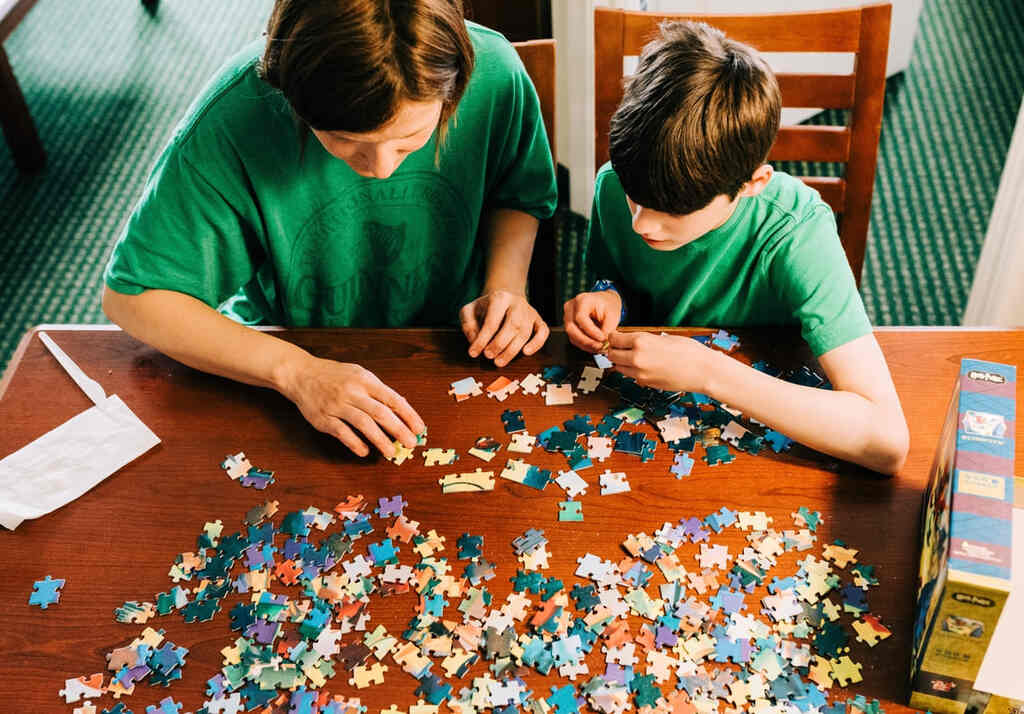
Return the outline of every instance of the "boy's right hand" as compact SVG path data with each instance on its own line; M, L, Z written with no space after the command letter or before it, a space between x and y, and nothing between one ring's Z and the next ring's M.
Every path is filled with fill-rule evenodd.
M564 304L564 323L567 335L572 343L583 350L592 353L597 353L607 349L607 340L620 323L622 304L620 295L612 289L602 291L581 293Z
M367 456L370 450L364 440L371 442L386 458L395 455L393 441L397 439L410 449L416 445L416 435L426 431L425 424L408 402L368 370L356 364L311 357L302 360L292 372L282 393L296 404L308 422L318 430L334 436L359 456Z

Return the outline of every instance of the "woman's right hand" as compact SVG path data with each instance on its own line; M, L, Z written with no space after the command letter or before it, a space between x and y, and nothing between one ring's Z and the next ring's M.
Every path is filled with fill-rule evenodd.
M309 356L296 365L281 392L296 404L303 415L312 426L321 431L336 437L358 456L369 455L368 441L387 458L395 456L394 440L398 440L410 449L416 445L416 435L424 433L426 427L421 418L405 399L362 366Z

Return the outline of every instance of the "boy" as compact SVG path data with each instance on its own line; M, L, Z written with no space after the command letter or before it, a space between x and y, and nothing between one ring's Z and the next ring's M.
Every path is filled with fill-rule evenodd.
M636 73L626 83L624 97L610 124L610 161L597 174L587 256L588 268L600 279L592 292L579 294L564 305L566 331L574 345L591 352L606 350L616 369L650 387L704 393L815 449L887 474L897 474L906 459L909 438L905 419L883 355L875 339L840 244L833 213L814 190L764 163L778 130L781 108L779 89L772 72L756 52L703 23L663 23L659 37L644 49ZM742 326L797 325L834 387L834 391L808 388L773 378L686 337L615 331L628 311L633 324Z

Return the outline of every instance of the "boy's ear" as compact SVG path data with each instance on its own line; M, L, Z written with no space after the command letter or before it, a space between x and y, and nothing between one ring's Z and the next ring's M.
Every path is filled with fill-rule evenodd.
M761 164L753 173L750 180L743 185L738 195L750 197L759 194L767 185L770 181L773 175L773 167L768 164Z

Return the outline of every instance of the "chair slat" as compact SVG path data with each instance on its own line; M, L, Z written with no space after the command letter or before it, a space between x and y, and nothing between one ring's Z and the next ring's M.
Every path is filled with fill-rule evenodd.
M856 52L860 41L860 7L837 11L833 10L813 12L780 13L761 15L661 15L639 11L625 11L623 43L626 56L638 55L643 46L655 35L658 22L664 19L675 20L693 19L705 22L722 30L731 38L750 45L763 52ZM594 13L617 12L604 8L596 8Z
M821 126L802 125L782 127L779 131L774 145L769 153L768 160L775 161L845 162L849 159L851 133L849 128L840 126Z
M801 181L818 191L822 198L832 209L838 217L844 212L846 188L846 180L838 177L817 177L797 176Z
M847 109L853 106L855 83L855 75L803 74L780 73L776 75L781 93L783 106L790 108L812 108Z

